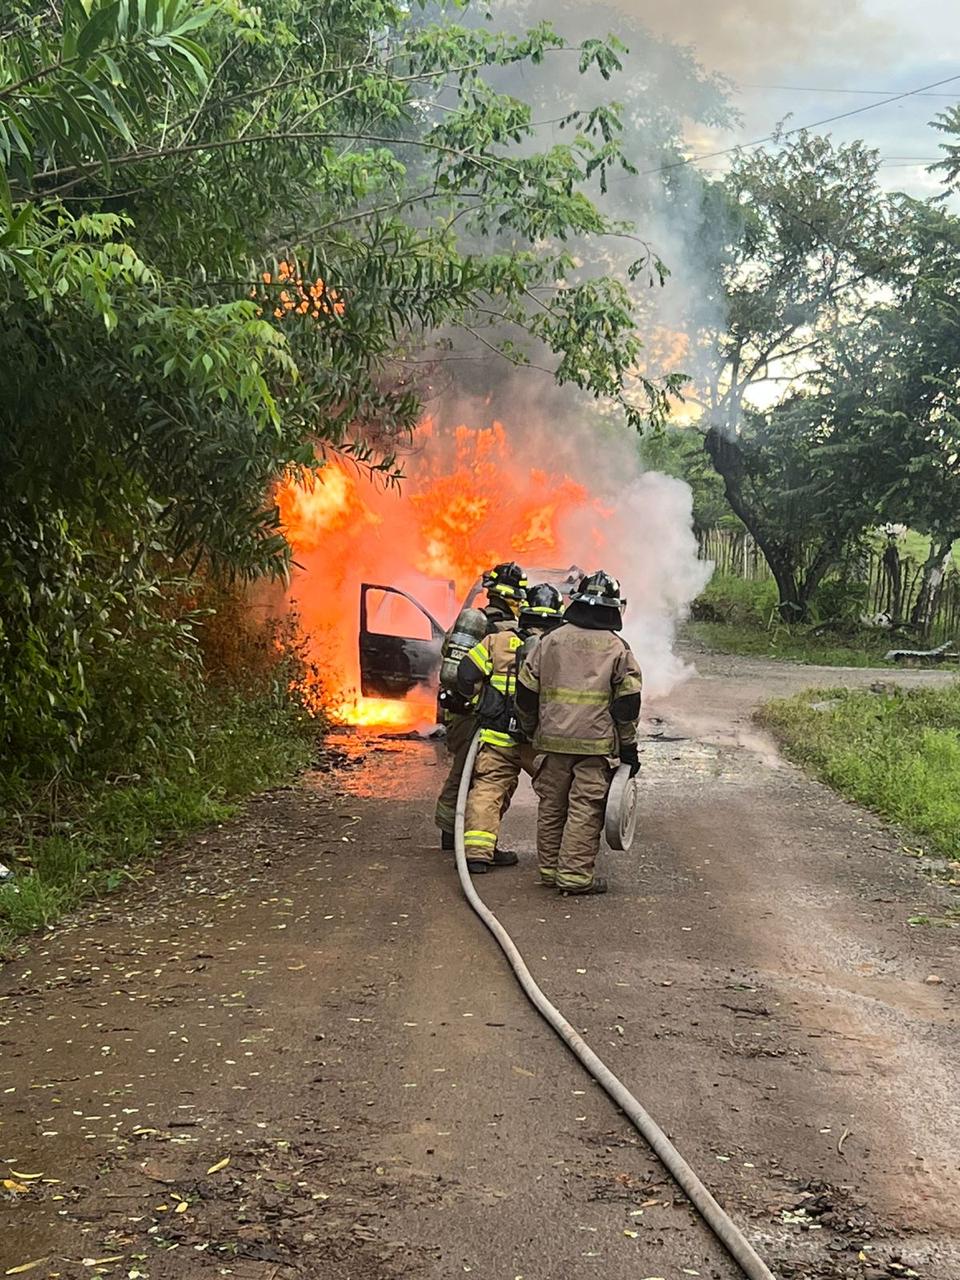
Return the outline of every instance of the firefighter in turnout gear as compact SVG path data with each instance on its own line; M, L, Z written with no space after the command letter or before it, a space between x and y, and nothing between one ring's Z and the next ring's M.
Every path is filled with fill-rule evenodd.
M565 893L593 894L606 892L606 880L595 875L607 795L617 759L638 770L637 733L642 687L641 671L632 650L619 634L624 604L617 581L600 570L582 579L566 610L563 626L541 638L523 663L518 677L517 708L520 724L538 754L544 753L534 775L534 787L539 799L537 843L540 881Z
M439 716L446 729L446 746L452 764L436 805L435 821L441 832L441 847L445 850L453 850L455 809L463 767L477 724L474 711L457 687L457 675L460 662L476 643L489 635L503 631L517 632L519 608L525 599L527 582L523 571L514 561L495 565L483 575L482 584L487 596L487 604L482 608L464 608L444 638L441 653Z
M464 842L469 870L475 874L484 873L493 867L517 864L517 855L497 848L500 824L517 787L521 769L533 774L533 750L520 734L514 703L517 675L523 660L541 633L562 622L562 596L555 586L539 584L529 589L519 615L519 632L503 631L491 634L476 644L458 664L457 690L475 706L481 738L466 808Z

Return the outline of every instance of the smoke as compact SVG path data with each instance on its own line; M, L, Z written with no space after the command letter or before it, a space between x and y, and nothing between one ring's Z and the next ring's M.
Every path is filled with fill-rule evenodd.
M851 0L839 6L834 0L720 0L695 0L679 3L674 0L615 0L615 7L629 22L640 24L660 36L692 46L698 58L708 66L736 76L755 76L758 72L816 61L821 64L836 57L849 61L852 52L861 60L873 59L891 43L893 25L868 13L864 0Z
M714 566L697 558L697 543L692 530L692 494L689 486L683 481L653 471L620 480L611 522L609 544L604 550L601 566L619 578L627 602L623 634L638 657L644 677L644 698L662 698L694 671L674 651L676 624L688 615L689 606L709 580ZM580 522L580 516L573 517L574 529Z
M694 671L675 652L676 629L712 575L713 565L700 559L692 519L692 493L685 481L643 468L637 436L614 420L598 422L594 412L586 413L571 393L519 372L505 378L501 371L496 402L501 410L509 444L508 463L524 486L539 477L546 486L540 499L549 500L552 488L562 499L564 480L582 487L586 502L561 501L551 559L545 560L546 547L524 553L515 542L509 546L509 518L499 558L517 558L528 569L577 565L587 573L601 568L619 579L628 602L623 633L641 662L646 697L661 698ZM482 401L450 391L437 406L437 421L449 428L456 423L489 424L493 406L488 395Z

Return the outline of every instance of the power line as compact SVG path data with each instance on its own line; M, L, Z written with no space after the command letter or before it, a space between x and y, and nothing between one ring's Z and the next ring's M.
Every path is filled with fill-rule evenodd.
M815 86L797 86L757 83L738 83L737 87L742 89L759 90L768 90L801 93L820 93L827 94L884 97L895 94L894 90L875 90L840 88L831 88ZM958 97L956 93L931 93L923 91L916 91L912 96L941 99L954 100Z
M789 129L780 134L771 134L753 141L732 146L716 151L671 162L643 172L640 176L648 176L687 166L734 153L748 147L754 147L810 129L816 128L861 114L960 80L960 73L929 84L841 113Z

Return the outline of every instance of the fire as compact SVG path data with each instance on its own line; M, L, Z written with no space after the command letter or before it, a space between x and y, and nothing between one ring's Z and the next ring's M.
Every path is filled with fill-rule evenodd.
M436 717L435 702L417 698L401 700L363 697L358 696L336 708L333 718L340 723L363 727L408 729L417 724L434 724Z
M282 525L300 567L291 591L314 646L314 658L322 673L323 691L337 719L349 724L403 728L436 720L432 692L419 686L402 700L359 697L358 634L360 583L398 587L423 604L441 629L449 626L483 569L498 561L516 559L525 566L564 568L585 554L583 517L587 519L590 551L604 543L600 526L608 515L578 480L521 459L501 422L480 429L463 425L446 432L426 418L416 437L427 446L410 459L401 491L384 490L340 461L330 460L304 483L285 482L276 494ZM390 634L437 641L429 620L404 598L391 595ZM573 539L571 521L576 517L581 537Z

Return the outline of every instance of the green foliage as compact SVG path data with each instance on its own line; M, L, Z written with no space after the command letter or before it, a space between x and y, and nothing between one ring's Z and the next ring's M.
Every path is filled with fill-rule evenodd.
M952 546L960 533L960 430L960 315L956 301L960 284L960 219L935 204L879 194L876 178L877 157L858 143L843 148L803 134L773 155L753 154L707 193L720 232L714 250L717 298L722 300L723 326L704 335L717 350L705 403L708 419L707 448L733 509L754 535L778 583L784 620L807 620L823 578L853 550L871 525L896 521L930 537L930 549L910 619L923 635L930 631ZM960 127L960 117L953 109L939 118L938 127L951 137ZM947 142L946 181L956 184L958 148ZM855 605L850 590L837 593L837 603ZM765 402L762 413L756 407L758 386Z
M755 627L769 627L775 617L777 608L777 590L774 582L769 579L750 581L732 575L715 573L692 607L692 616L695 621L733 624L738 626Z
M0 810L3 859L17 871L14 883L0 887L0 952L18 935L49 924L84 898L112 890L141 873L141 863L159 853L164 840L230 817L239 798L290 780L308 764L321 723L304 701L309 673L291 625L254 629L245 621L245 644L260 651L243 663L243 681L237 688L228 681L210 689L193 682L181 695L162 668L154 668L155 700L181 698L176 717L163 720L133 748L131 733L123 744L100 744L99 771L28 787L22 780L5 779L5 810Z
M960 533L960 471L958 467L960 424L960 218L945 211L904 197L899 204L900 234L907 262L890 300L873 307L865 317L836 333L832 355L822 378L821 398L834 423L832 445L824 454L839 473L841 467L882 510L886 519L900 522L932 538L936 545L952 543Z
M761 721L773 729L789 757L812 768L816 774L844 795L930 839L935 849L955 859L960 856L960 685L952 683L946 688L920 690L890 690L880 694L831 688L768 704L761 714ZM815 700L832 704L816 712L809 704Z

